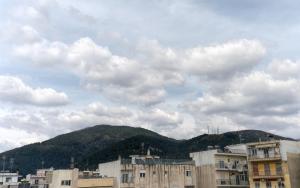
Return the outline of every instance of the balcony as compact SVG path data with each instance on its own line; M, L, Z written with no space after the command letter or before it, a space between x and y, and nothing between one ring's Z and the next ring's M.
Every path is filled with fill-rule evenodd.
M253 174L252 178L255 179L279 179L284 177L284 176L283 172L279 171L277 172L263 171L259 171L257 172L253 172Z
M240 187L249 187L249 182L247 181L243 181L235 179L217 179L216 182L217 186L220 187L235 187L233 186Z
M279 154L272 154L264 155L266 154L263 154L259 155L254 155L248 156L248 160L251 161L274 161L281 160L281 155Z
M237 171L239 172L248 171L248 170L246 162L244 163L246 164L238 164L236 165L228 163L223 164L217 163L215 165L216 170L221 171Z

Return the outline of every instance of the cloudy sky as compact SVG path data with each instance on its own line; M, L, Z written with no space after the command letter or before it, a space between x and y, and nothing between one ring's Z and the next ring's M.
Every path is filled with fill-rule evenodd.
M0 151L47 139L57 135L97 124L106 124L140 126L174 138L189 138L207 132L207 126L214 133L218 128L221 132L246 129L259 129L294 138L300 138L300 38L299 11L300 5L297 1L281 0L275 2L270 0L230 0L226 1L212 0L144 0L102 0L66 0L62 1L48 0L21 1L11 0L0 2L0 133Z

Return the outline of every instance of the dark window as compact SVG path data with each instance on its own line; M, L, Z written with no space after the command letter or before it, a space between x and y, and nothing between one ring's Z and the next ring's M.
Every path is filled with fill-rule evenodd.
M143 172L140 173L140 178L145 178L145 173Z
M278 182L278 188L284 188L284 183L282 182Z
M264 166L265 174L266 176L270 176L271 174L270 169L270 165L267 163L265 163Z
M282 168L281 163L276 163L276 173L277 175L281 175L282 173Z
M254 176L258 176L259 174L258 165L259 164L255 163L253 165L253 174Z
M190 177L191 175L192 177L192 173L191 170L187 170L186 172L186 176Z
M71 184L71 180L62 180L61 183L62 186L70 186Z
M121 175L123 176L122 177L121 182L124 183L128 183L129 177L130 176L126 173Z
M267 181L266 184L266 188L272 188L272 185L270 181Z
M255 182L255 188L260 188L260 182Z

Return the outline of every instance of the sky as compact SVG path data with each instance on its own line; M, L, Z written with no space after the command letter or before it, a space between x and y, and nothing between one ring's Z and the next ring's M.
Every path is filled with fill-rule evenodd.
M34 142L39 142L64 133L99 124L124 125L147 128L169 137L184 139L207 133L234 131L246 129L257 129L294 138L300 138L300 36L299 13L300 3L295 0L262 1L258 0L230 0L226 1L210 0L106 0L65 0L61 1L49 0L33 0L23 1L0 1L0 133L0 152Z

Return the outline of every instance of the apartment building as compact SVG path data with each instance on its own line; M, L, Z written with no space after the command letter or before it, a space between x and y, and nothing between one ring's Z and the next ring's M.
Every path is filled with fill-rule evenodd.
M119 158L118 160L106 163L99 164L99 171L102 176L112 177L116 177L116 182L117 188L194 188L196 183L195 180L195 169L194 162L190 160L181 160L165 159L161 159L157 156L150 155L149 150L147 155L136 155L130 156L130 159L123 159Z
M300 143L295 141L272 141L262 142L247 144L249 174L250 188L300 188Z
M77 188L78 180L79 170L75 168L76 169L65 169L55 170L51 173L48 173L47 176L47 180L49 184L49 188Z
M37 174L31 175L33 174L28 174L26 177L26 179L30 185L30 188L48 188L49 186L49 178L51 177L54 170L55 169L51 168L49 169L38 169L36 173Z
M19 175L18 173L14 173L7 171L2 171L4 172L0 172L0 188L9 188L7 187L13 188L18 187L19 183L18 184Z
M210 150L191 153L190 156L195 162L196 170L196 188L211 188L228 187L245 188L249 187L248 176L247 160L246 149L246 145L235 145L233 146L228 146L223 150L216 148L210 148Z

